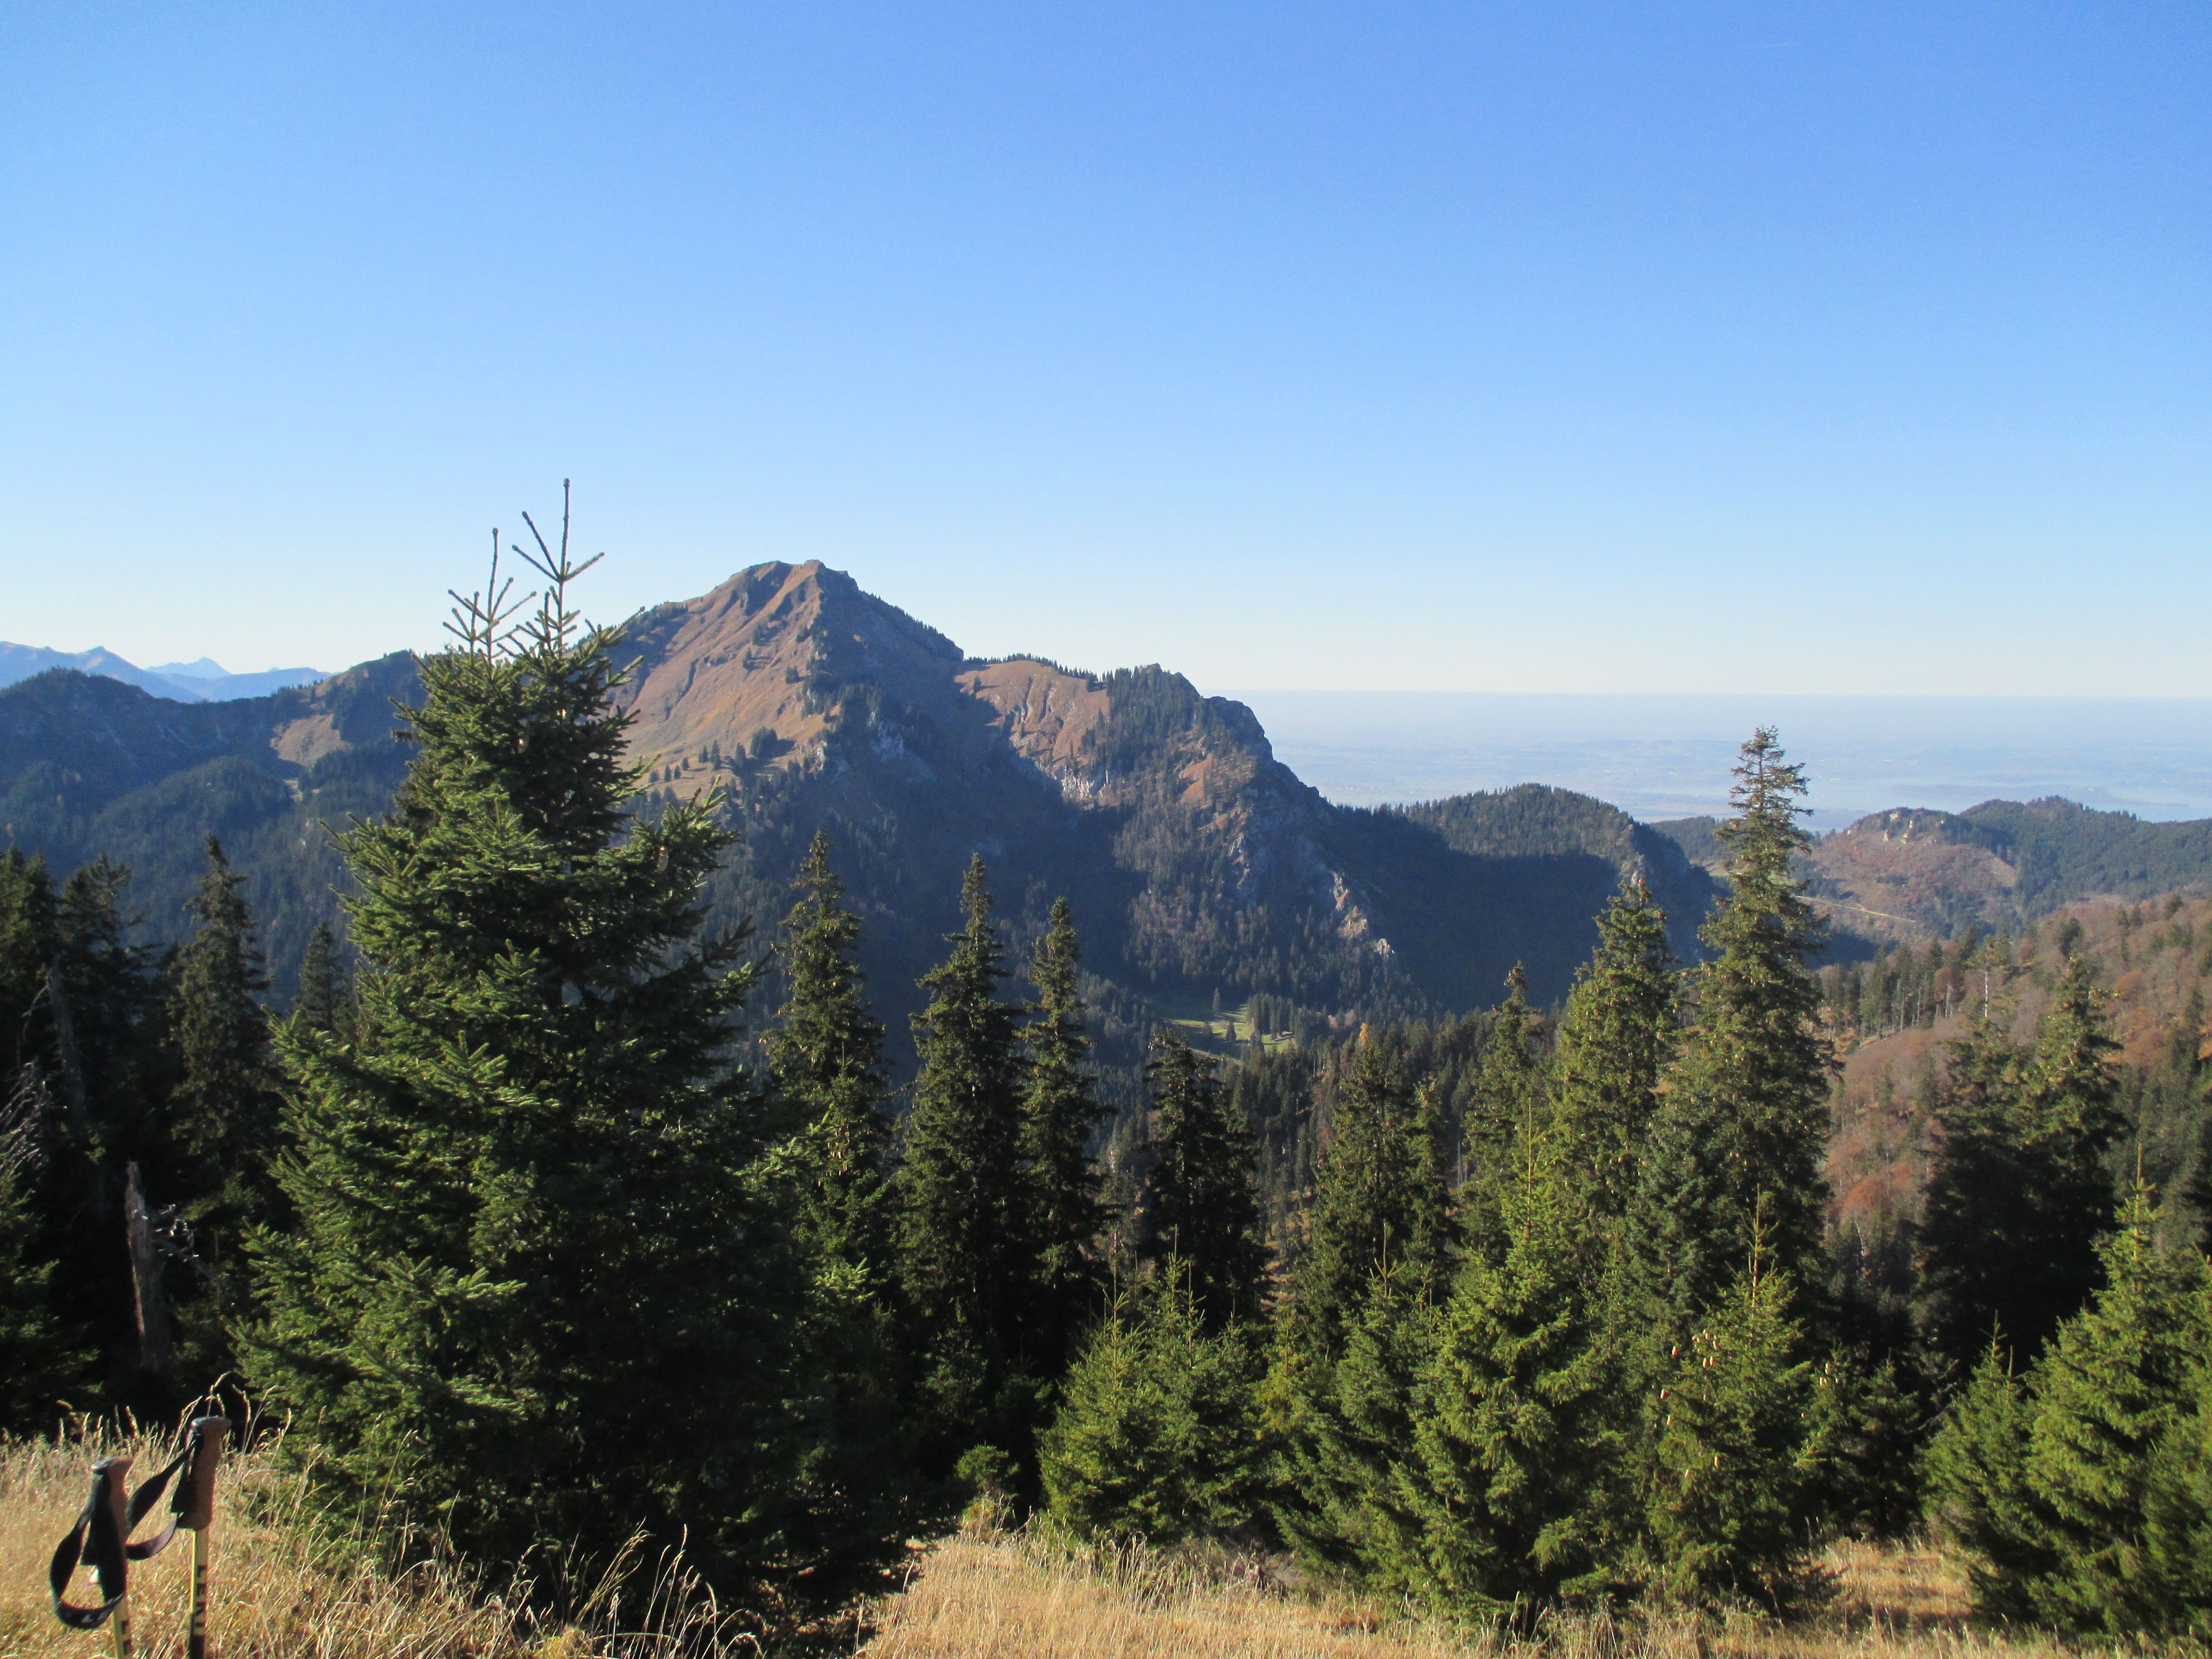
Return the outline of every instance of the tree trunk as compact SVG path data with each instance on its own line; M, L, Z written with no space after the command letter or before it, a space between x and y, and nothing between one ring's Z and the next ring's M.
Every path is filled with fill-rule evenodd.
M156 1376L167 1374L170 1359L170 1324L161 1279L161 1261L154 1235L152 1218L144 1196L138 1164L134 1161L127 1165L125 1212L127 1239L132 1269L140 1368Z

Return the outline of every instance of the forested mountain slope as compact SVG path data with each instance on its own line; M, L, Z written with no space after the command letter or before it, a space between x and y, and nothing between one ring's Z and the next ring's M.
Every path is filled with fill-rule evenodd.
M660 606L635 619L624 637L635 757L649 766L653 803L720 786L744 839L708 893L718 921L774 927L807 841L824 823L866 927L867 964L883 1012L900 1032L915 979L954 923L960 869L980 850L1017 936L1036 933L1054 896L1073 900L1097 998L1120 1024L1259 992L1345 1019L1484 1006L1517 960L1540 1000L1560 997L1595 936L1592 918L1626 871L1641 870L1674 914L1683 951L1712 884L1675 847L1601 802L1536 787L1382 812L1335 808L1278 762L1252 713L1157 665L1091 676L1033 657L982 662L836 572L814 563L750 568L700 599ZM392 702L416 695L414 661L404 653L274 696L199 706L164 702L111 680L55 672L0 690L0 834L64 869L105 853L134 869L133 898L156 938L175 938L207 832L222 836L263 921L281 995L342 872L322 827L383 811L406 765Z
M2129 813L2094 810L2057 797L2026 802L1990 800L1959 813L1902 807L1869 815L1817 840L1804 859L1812 892L1838 927L1876 941L1892 941L1954 935L1970 927L2020 931L2066 905L2100 896L2129 901L2212 884L2212 820L2154 823ZM1688 818L1651 825L1709 868L1718 869L1722 856L1709 818Z

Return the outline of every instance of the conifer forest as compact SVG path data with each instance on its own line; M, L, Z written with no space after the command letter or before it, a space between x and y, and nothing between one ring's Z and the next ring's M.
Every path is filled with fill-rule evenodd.
M908 1547L981 1504L1095 1540L1237 1540L1395 1602L1525 1630L1554 1610L1656 1601L1793 1616L1820 1605L1831 1540L1936 1536L1966 1563L1978 1617L2063 1632L2212 1638L2212 1158L2206 1148L2199 896L1963 926L1911 945L1838 939L1816 902L1802 769L1764 727L1743 744L1711 878L1668 848L1559 861L1596 912L1579 963L1489 963L1482 1006L1378 991L1334 956L1301 976L1222 972L1211 1000L1137 1008L1085 963L1122 924L975 845L908 983L870 972L873 834L827 814L804 826L795 879L749 915L711 897L775 784L775 734L692 764L633 756L623 634L580 621L565 544L518 611L487 586L404 698L398 795L331 830L343 902L325 921L289 911L283 972L222 837L199 839L186 935L162 948L137 942L131 871L96 848L68 869L19 844L0 857L0 1430L35 1437L73 1413L166 1420L207 1397L272 1435L333 1514L394 1514L494 1573L549 1548L611 1560L635 1539L677 1544L730 1601L819 1613L877 1589ZM1130 712L1113 740L1223 717L1120 681ZM1349 828L1410 868L1409 814L1370 813ZM2138 1013L2154 983L2196 998L2153 1030ZM1239 945L1252 963L1303 948L1290 927ZM1498 834L1433 809L1438 834ZM1228 945L1186 957L1195 985Z

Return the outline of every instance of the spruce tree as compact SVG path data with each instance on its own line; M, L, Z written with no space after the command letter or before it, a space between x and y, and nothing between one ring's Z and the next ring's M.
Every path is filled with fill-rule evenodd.
M7 1111L9 1103L0 1099L0 1435L34 1436L52 1433L72 1388L83 1379L88 1356L72 1348L49 1305L59 1263L46 1255L46 1243L27 1197L28 1176L36 1166L36 1126L25 1113Z
M234 872L217 838L210 834L205 843L209 868L188 908L199 926L178 952L169 975L168 1023L179 1058L179 1076L167 1102L168 1131L178 1149L185 1209L201 1260L216 1275L219 1297L228 1302L241 1289L242 1243L246 1230L275 1222L278 1202L273 1169L280 1152L280 1115L268 1015L259 999L269 986L252 918L240 890L245 878Z
M1142 1248L1145 1258L1163 1267L1173 1261L1209 1328L1217 1330L1259 1316L1267 1255L1253 1177L1257 1158L1254 1136L1219 1085L1216 1065L1170 1032L1158 1037L1147 1071L1155 1110L1154 1166L1146 1185Z
M1250 1520L1260 1486L1256 1350L1247 1330L1212 1328L1180 1264L1170 1259L1157 1277L1126 1295L1092 1333L1066 1379L1058 1414L1041 1442L1042 1475L1052 1512L1083 1533L1170 1544L1195 1534L1225 1532Z
M1055 1376L1073 1360L1079 1337L1103 1307L1105 1279L1097 1245L1107 1218L1088 1146L1105 1109L1097 1097L1078 981L1079 945L1066 900L1054 903L1048 928L1033 951L1030 974L1038 993L1037 1007L1024 1032L1028 1061L1023 1095L1024 1153L1030 1180L1030 1223L1035 1240L1037 1308L1035 1319L1040 1364Z
M727 1575L816 1565L811 1523L790 1499L803 1475L791 1401L806 1385L793 1334L805 1316L758 1096L726 1051L747 984L742 934L702 939L702 884L732 841L708 798L632 817L643 770L623 757L631 719L616 706L615 632L576 624L565 528L544 600L520 630L507 630L496 580L457 615L458 646L422 662L422 706L405 711L416 755L391 813L343 837L356 888L345 908L362 960L360 1031L344 1041L293 1023L279 1035L295 1152L283 1175L297 1227L257 1236L266 1321L253 1333L253 1371L296 1418L295 1440L319 1481L364 1502L393 1495L474 1553L506 1561L549 1538L605 1559L641 1528Z
M1936 1350L1961 1366L1999 1329L2026 1360L2039 1352L2060 1323L2081 1307L2098 1282L2097 1240L2109 1224L2114 1201L2103 1158L2124 1128L2108 1056L2115 1049L2085 957L2069 961L2029 1053L2007 1042L1997 1019L1985 1018L1952 1048L1949 1079L1938 1115L1943 1134L1929 1182L1919 1252L1923 1316Z
M2055 1564L2049 1520L2028 1480L2027 1455L2033 1412L2027 1382L2019 1372L2015 1350L1999 1334L1989 1344L1966 1388L1951 1406L1929 1449L1927 1476L1930 1520L1961 1550L1973 1603L1979 1616L1993 1621L2026 1621L2033 1616L2033 1588L2046 1580Z
M1473 1168L1470 1182L1476 1195L1487 1194L1494 1173L1501 1185L1513 1180L1508 1148L1523 1124L1541 1120L1547 1111L1551 1081L1548 1065L1538 1048L1539 1024L1528 1006L1524 970L1516 963L1507 977L1508 997L1494 1012L1464 1124L1464 1137ZM1477 1207L1486 1212L1491 1206L1486 1199Z
M1449 1273L1449 1197L1438 1146L1434 1091L1416 1090L1394 1049L1364 1030L1331 1109L1328 1142L1318 1161L1306 1238L1294 1273L1285 1331L1289 1345L1320 1365L1333 1361L1375 1275L1387 1268L1398 1270L1407 1287L1423 1294L1437 1291Z
M1802 1333L1790 1312L1792 1288L1765 1247L1764 1206L1752 1216L1747 1263L1672 1357L1662 1395L1648 1521L1658 1583L1669 1595L1682 1600L1741 1600L1784 1611L1806 1592L1808 1540L1802 1523L1800 1494L1825 1451L1808 1434L1814 1382L1811 1362L1798 1357Z
M328 1033L336 1030L347 998L344 978L339 961L336 937L327 922L318 921L311 931L302 956L292 1014L311 1030Z
M881 1067L884 1030L867 1008L863 978L855 961L860 921L843 902L844 888L830 866L827 832L817 830L797 879L802 895L785 921L781 955L788 994L765 1044L772 1082L805 1133L809 1170L805 1217L810 1242L834 1259L859 1271L867 1283L889 1285L891 1254L886 1183L891 1126L883 1104L888 1091Z
M1319 1162L1305 1246L1296 1267L1268 1386L1289 1500L1278 1505L1279 1524L1309 1559L1362 1575L1386 1588L1406 1589L1419 1525L1403 1499L1399 1468L1413 1443L1415 1383L1432 1350L1436 1322L1457 1248L1441 1152L1438 1092L1433 1083L1413 1088L1392 1048L1364 1030L1331 1112L1329 1140Z
M2212 1285L2197 1253L2161 1249L2157 1236L2158 1212L2146 1188L2137 1184L2100 1251L2106 1283L2088 1309L2063 1327L2036 1374L2034 1414L2026 1455L2027 1477L2046 1520L2053 1559L2050 1571L2030 1589L2037 1619L2054 1626L2124 1634L2158 1626L2164 1597L2146 1555L2147 1508L2155 1460L2169 1437L2193 1418L2197 1380L2212 1356Z
M1820 988L1805 963L1826 937L1792 862L1808 840L1798 820L1806 785L1802 767L1784 762L1772 730L1761 727L1744 746L1731 798L1736 814L1715 831L1730 853L1729 893L1701 933L1713 956L1692 975L1692 1020L1669 1069L1639 1184L1636 1229L1653 1304L1669 1311L1673 1343L1739 1274L1755 1215L1765 1215L1765 1273L1805 1293L1823 1283L1826 1186L1821 1173L1827 1137L1831 1055L1818 1027Z
M972 858L962 887L963 930L948 937L951 954L921 981L931 1000L913 1022L921 1062L905 1134L899 1186L901 1273L921 1368L919 1381L926 1469L942 1477L971 1451L1027 1471L1033 1457L1034 1407L1042 1380L1024 1339L1034 1279L1023 1175L1018 1010L997 995L1007 969L981 855Z
M1492 1616L1607 1589L1634 1521L1623 1502L1627 1483L1620 1365L1598 1291L1604 1274L1606 1244L1565 1146L1530 1114L1508 1153L1510 1168L1494 1185L1496 1232L1462 1271L1443 1316L1419 1392L1407 1486L1419 1524L1419 1553L1406 1576L1414 1589L1462 1610Z
M1579 970L1559 1024L1556 1042L1555 1110L1565 1156L1583 1172L1590 1203L1601 1218L1620 1218L1628 1210L1638 1184L1643 1146L1657 1104L1659 1085L1679 1034L1675 963L1666 936L1666 918L1639 876L1626 882L1599 920L1600 942L1591 959Z
M870 1013L855 957L861 927L830 864L828 834L817 830L797 878L800 896L785 921L781 955L787 995L765 1043L775 1118L793 1136L787 1161L799 1188L795 1232L810 1275L812 1314L806 1411L808 1496L820 1532L850 1547L902 1533L910 1503L909 1458L899 1413L905 1370L899 1330L888 1163L892 1127L884 1109L883 1027Z

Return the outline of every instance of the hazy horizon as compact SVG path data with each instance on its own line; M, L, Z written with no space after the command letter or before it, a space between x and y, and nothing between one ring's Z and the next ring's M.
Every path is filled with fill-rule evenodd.
M1870 812L1902 805L1957 811L1984 800L2061 795L2089 806L2163 821L2212 817L2212 698L1906 697L1899 696L1694 696L1662 694L1357 693L1221 690L1258 715L1279 759L1328 798L1349 805L1401 803L1537 781L1598 796L1645 820L1726 812L1729 776L1741 743L1755 725L1774 725L1788 756L1808 765L1814 827L1832 830Z

